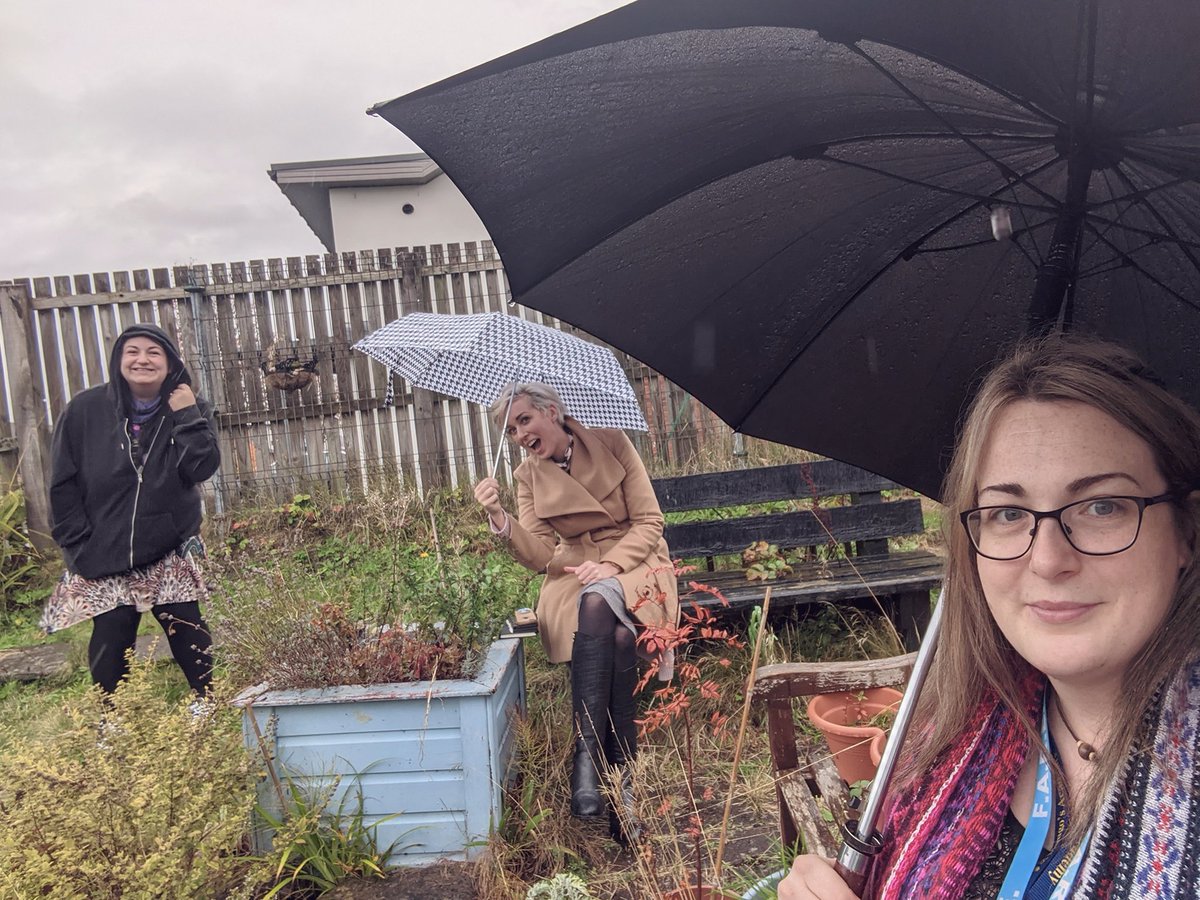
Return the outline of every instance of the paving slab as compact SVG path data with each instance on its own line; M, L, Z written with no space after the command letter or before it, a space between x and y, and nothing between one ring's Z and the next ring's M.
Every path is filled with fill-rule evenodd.
M30 682L52 677L64 672L68 666L72 645L62 642L48 642L0 651L0 682L13 681ZM139 635L135 647L135 653L139 659L168 660L173 659L166 637L153 635Z

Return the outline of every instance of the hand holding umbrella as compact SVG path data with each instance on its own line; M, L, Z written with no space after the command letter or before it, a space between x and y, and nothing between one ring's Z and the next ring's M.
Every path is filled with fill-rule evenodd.
M494 527L498 530L503 528L507 514L500 502L500 488L499 483L492 475L478 482L474 489L474 497L487 513Z

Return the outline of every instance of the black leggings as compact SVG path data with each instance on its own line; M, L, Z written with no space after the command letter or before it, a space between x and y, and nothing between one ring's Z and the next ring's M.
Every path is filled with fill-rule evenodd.
M628 669L636 664L636 639L634 633L616 615L604 597L596 593L586 592L580 601L578 631L596 638L611 639L614 647L614 668L620 670Z
M193 601L155 606L152 612L165 632L173 655L193 691L202 698L208 694L211 682L211 635L201 615L198 603ZM124 605L95 617L89 648L89 667L94 683L100 685L105 693L112 694L129 669L126 653L134 646L141 615L133 606Z

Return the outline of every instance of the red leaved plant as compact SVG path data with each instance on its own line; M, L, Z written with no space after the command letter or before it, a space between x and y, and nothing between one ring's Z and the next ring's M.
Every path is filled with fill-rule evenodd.
M669 659L674 656L674 677L671 682L653 690L651 699L638 722L643 738L679 723L683 728L683 740L680 746L686 778L688 807L683 831L693 842L695 895L699 897L703 874L702 840L703 828L698 811L698 800L712 798L712 786L700 788L696 781L696 723L694 716L698 709L722 698L720 684L706 673L710 666L728 668L732 661L722 654L729 650L742 648L744 644L733 632L720 625L711 607L699 605L701 598L712 597L723 608L729 603L719 590L695 581L688 581L690 592L680 597L680 624L647 625L639 634L638 643L652 658L638 685L639 693L656 680ZM724 735L730 718L714 709L703 718L710 733L718 738ZM664 604L666 598L659 589L646 588L634 606L635 610L646 604ZM642 860L653 880L657 880L649 844L642 844ZM672 798L666 798L658 810L660 818L671 812ZM695 570L674 562L674 576L679 577Z

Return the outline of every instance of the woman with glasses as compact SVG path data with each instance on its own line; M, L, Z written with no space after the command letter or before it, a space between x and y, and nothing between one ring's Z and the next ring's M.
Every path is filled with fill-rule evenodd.
M872 896L879 898L1123 898L1200 896L1197 842L1200 838L1200 577L1194 554L1200 511L1200 416L1158 384L1137 359L1116 345L1059 336L1022 346L985 379L965 421L943 491L950 523L943 631L885 814L884 847L873 868ZM845 900L853 896L827 860L803 855L780 887L780 900Z

